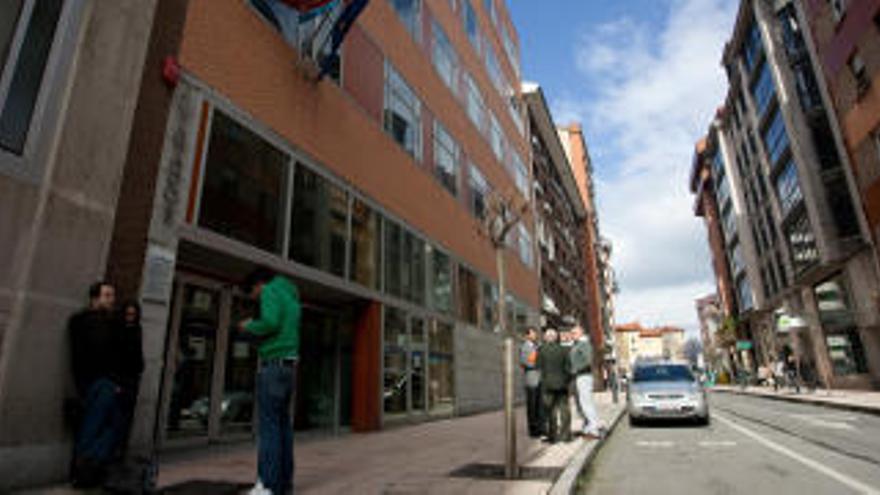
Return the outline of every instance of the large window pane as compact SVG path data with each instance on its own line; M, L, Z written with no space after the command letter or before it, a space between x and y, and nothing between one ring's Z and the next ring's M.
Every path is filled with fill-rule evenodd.
M447 35L440 25L436 21L432 23L433 40L432 53L434 66L440 77L455 95L458 93L458 82L459 64L458 57Z
M786 215L802 198L802 194L800 189L796 166L793 160L790 157L783 170L777 178L775 182L777 195L778 195L783 215Z
M350 275L353 280L367 287L379 289L379 271L381 264L380 252L381 238L380 219L379 215L360 199L355 198L352 203L351 223L352 233L350 245Z
M421 0L389 0L397 14L408 30L415 39L420 39L421 27Z
M462 0L462 12L464 27L467 35L475 51L479 54L480 52L481 38L479 30L479 25L476 12L469 0Z
M771 99L775 92L775 89L769 64L763 62L759 77L752 89L752 93L754 97L758 115L762 116L767 108Z
M432 252L430 263L431 284L430 288L431 298L431 307L436 310L442 313L451 314L453 309L453 299L452 262L449 256L435 248Z
M488 280L484 280L481 285L482 293L482 303L481 312L482 310L481 327L487 331L493 331L497 322L498 288Z
M528 199L531 197L530 192L531 190L528 171L522 159L516 151L511 151L511 164L514 181L517 188L524 197Z
M489 189L489 185L485 178L475 164L471 163L469 169L470 203L470 208L473 215L481 220L485 218Z
M413 411L423 411L427 408L425 402L426 386L425 381L426 377L427 357L427 339L424 319L413 317L410 322L411 340L411 405Z
M407 327L407 317L406 313L398 309L386 306L385 310L384 333L384 375L383 384L384 410L386 414L406 414L408 407L409 383L408 364L409 337Z
M7 61L12 40L14 36L19 19L19 17L24 0L6 0L0 4L0 74L2 74Z
M421 160L421 103L416 95L390 64L386 64L384 127L387 133L417 160Z
M410 301L419 305L424 305L425 301L426 287L426 261L425 242L410 232L407 232L404 238L404 245L405 261L402 266L404 270L404 296Z
M459 157L459 149L458 145L452 137L440 123L434 120L434 148L435 172L442 185L453 195L458 195Z
M764 142L768 156L770 160L771 164L776 164L782 154L788 148L788 138L782 112L778 108L774 114L771 123L763 135Z
M436 414L448 415L454 413L454 342L453 325L443 322L435 321L431 328L429 339L429 388L428 393L429 401L428 405L431 413Z
M342 188L334 184L303 165L299 163L295 173L291 232L290 257L297 262L321 269L338 276L344 276L347 233L348 193Z
M63 5L63 0L37 0L35 4L16 64L5 102L0 102L3 106L0 116L0 146L17 154L22 154L42 83L43 76L55 34L56 29ZM3 8L3 14L10 13L15 6Z
M463 320L474 325L478 324L479 302L479 288L477 276L473 272L460 265L458 272L458 293L459 317Z
M503 131L499 122L495 115L490 113L490 143L494 156L498 161L503 163L505 146L505 137Z
M474 125L482 134L486 129L486 109L483 97L476 83L470 75L465 74L465 100L467 114Z
M267 251L278 252L282 250L285 168L288 158L284 153L221 111L215 110L213 115L198 222L200 226Z
M754 67L762 52L762 43L761 34L757 22L754 21L745 40L743 53L744 61L747 69L750 70Z
M257 366L257 349L254 340L247 334L237 331L235 325L240 321L255 314L256 310L256 303L250 298L233 297L232 303L229 333L229 339L226 356L224 393L221 404L221 421L224 431L235 432L250 431L252 427L255 402L254 397L254 390Z
M385 235L384 247L385 255L385 260L384 264L385 268L385 291L389 294L396 297L403 297L402 293L401 280L402 267L405 257L402 248L403 229L397 223L385 220Z

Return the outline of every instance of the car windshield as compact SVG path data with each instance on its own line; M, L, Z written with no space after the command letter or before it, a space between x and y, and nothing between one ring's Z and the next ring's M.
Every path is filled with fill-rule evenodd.
M635 369L633 381L637 383L642 382L652 382L675 381L689 382L694 381L694 377L686 366L680 365L658 365L656 366L643 366Z

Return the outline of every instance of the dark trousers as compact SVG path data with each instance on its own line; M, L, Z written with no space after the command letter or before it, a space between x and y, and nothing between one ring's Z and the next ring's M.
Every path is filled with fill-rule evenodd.
M126 422L124 413L120 404L118 386L110 380L101 378L97 380L88 387L84 401L84 413L75 438L73 475L74 481L88 485L98 483L103 476L103 471L114 456L126 432Z
M525 387L526 395L527 419L529 434L532 437L538 437L544 433L544 428L543 399L540 385L536 387Z
M550 441L567 440L571 439L571 415L568 390L563 388L562 390L544 390L543 395L544 409L547 415L547 434Z
M274 361L262 365L258 375L258 476L263 485L274 494L280 495L293 492L293 473L294 469L292 420L290 410L296 378L296 364Z

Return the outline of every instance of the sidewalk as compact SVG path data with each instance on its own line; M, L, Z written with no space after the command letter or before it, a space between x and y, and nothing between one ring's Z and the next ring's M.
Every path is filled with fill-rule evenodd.
M770 387L760 387L750 386L743 389L739 386L717 385L710 390L726 393L757 396L775 400L804 403L871 414L880 415L880 392L853 390L832 390L818 389L812 392L808 392L803 389L799 395L790 389L781 389L777 392Z
M508 481L471 477L466 473L454 476L450 474L471 465L502 465L504 452L503 413L497 412L425 423L366 434L352 434L332 439L302 442L296 446L296 493L353 493L376 494L440 493L458 494L471 493L539 494L548 491L557 477L578 453L596 443L578 439L570 443L552 445L531 439L526 435L525 411L520 407L517 411L518 424L518 458L528 479ZM160 472L160 487L166 488L194 480L209 480L236 483L253 483L255 475L255 454L252 445L199 455L195 458L164 461ZM618 418L624 405L612 405L610 393L596 394L597 406L602 421L609 425ZM579 428L581 420L575 419L574 426Z

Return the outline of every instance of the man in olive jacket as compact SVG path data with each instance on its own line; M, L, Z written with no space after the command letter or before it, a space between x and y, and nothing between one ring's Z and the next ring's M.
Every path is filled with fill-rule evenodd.
M260 368L258 375L257 394L259 420L258 439L258 482L252 493L264 493L268 489L273 494L282 494L292 492L294 463L292 421L290 410L296 379L300 334L301 307L297 287L286 278L262 267L250 275L245 284L251 296L259 301L259 314L257 318L240 322L240 330L256 335L262 340L259 346Z
M545 333L545 344L540 348L537 367L540 371L544 405L548 421L547 430L548 440L552 443L562 440L567 442L572 440L570 407L568 393L570 380L568 350L560 345L557 332L553 329L547 329Z

